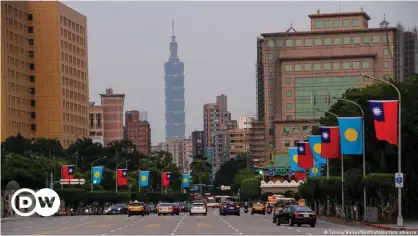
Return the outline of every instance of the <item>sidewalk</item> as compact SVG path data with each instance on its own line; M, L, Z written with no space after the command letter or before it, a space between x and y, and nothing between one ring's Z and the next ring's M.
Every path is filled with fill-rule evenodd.
M24 217L12 217L10 218L1 218L1 223L11 222L20 221L24 220Z
M418 233L418 220L410 219L404 219L404 226L399 227L395 224L378 224L361 221L356 221L344 219L333 217L323 216L319 216L319 220L320 219L337 222L358 225L365 225L371 227L385 230L406 231L417 231Z

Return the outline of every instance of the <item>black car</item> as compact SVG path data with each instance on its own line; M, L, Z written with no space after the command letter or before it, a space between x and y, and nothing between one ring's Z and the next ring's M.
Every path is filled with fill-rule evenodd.
M187 206L186 203L182 202L180 202L178 203L180 210L180 212L188 212Z
M107 210L106 208L105 213L106 215L117 214L127 214L128 212L128 205L124 204L117 204L112 206L110 206Z
M273 220L278 226L282 223L288 223L290 227L291 226L295 224L299 226L303 224L307 224L311 226L311 227L315 227L316 221L316 214L313 210L306 206L293 205L289 205L280 210Z
M220 210L220 215L224 216L227 215L235 215L240 216L240 207L238 203L232 202L225 202L221 205Z
M151 213L157 213L158 211L155 204L151 203L150 202L147 206L147 210L148 214Z

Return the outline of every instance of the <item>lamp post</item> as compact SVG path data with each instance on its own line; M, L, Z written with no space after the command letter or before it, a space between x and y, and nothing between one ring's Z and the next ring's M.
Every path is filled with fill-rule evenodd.
M78 155L78 148L77 151L74 153L67 156L63 158L62 157L61 163L63 163L65 159L66 159L75 155ZM63 189L63 184L61 184L61 189ZM61 177L62 175L62 166L61 168ZM78 157L76 160L76 164L77 162ZM77 168L77 163L76 166ZM52 180L51 181L52 183Z
M118 176L117 172L119 165L126 163L131 161L131 159L130 159L123 161L117 164L116 169L116 173L115 178L116 182L115 180L116 185L115 190L116 188L116 194L118 191L118 185L117 180L118 182Z
M402 169L401 164L401 153L402 155L401 148L401 94L399 89L392 83L386 80L377 78L371 77L365 74L361 74L361 76L378 81L385 83L389 85L395 89L398 94L398 145L398 173L401 173ZM403 226L403 222L402 211L401 206L402 208L402 189L398 187L398 210L397 225L399 226Z
M92 162L91 167L91 192L93 192L93 174L94 174L92 170L94 163L96 163L96 162L107 158L107 156L105 156L103 157L98 159Z
M365 157L366 159L365 148L366 145L365 140L365 122L364 117L365 119L365 114L363 108L357 103L347 99L339 98L332 96L332 98L350 103L358 107L361 112L363 119L362 129L363 137L363 151L362 149L363 155L363 177L367 176L366 175L366 166ZM366 189L364 187L363 190L363 201L364 211L364 215L367 215L366 207L367 205Z

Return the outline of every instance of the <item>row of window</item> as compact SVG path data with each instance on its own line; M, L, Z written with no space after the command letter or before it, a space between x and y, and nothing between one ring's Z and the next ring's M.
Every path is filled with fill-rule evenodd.
M324 20L315 20L314 23L314 28L317 29L322 29L339 28L343 27L341 28L359 27L360 25L360 18L354 18L350 19L346 19Z
M63 85L68 86L77 90L78 91L83 91L87 92L87 86L86 84L70 78L62 76L62 81Z
M35 119L35 112L24 110L12 107L11 107L7 110L9 110L9 114L8 115L12 116L10 117L20 118L22 120L26 120L28 121L32 119Z
M70 20L63 16L60 16L60 23L78 33L79 33L84 36L86 35L86 31L85 27L82 26L75 22Z
M23 33L27 33L27 26L22 23L19 22L15 19L10 18L6 17L5 18L5 23L11 26L11 29L17 30Z
M12 93L18 93L29 94L31 93L31 89L33 89L33 88L23 85L12 82L8 82L8 91Z
M86 50L82 48L72 44L71 43L64 40L61 40L61 48L65 50L70 52L70 54L76 54L76 55L84 58L86 55ZM81 59L84 63L80 63L84 66L83 69L85 66L85 62Z
M19 45L26 45L28 41L27 37L24 36L14 32L7 30L6 31L6 39L10 40L10 44L11 43Z
M34 69L34 65L33 63L29 63L25 61L21 60L20 59L9 56L8 55L7 59L9 65L15 67L19 69L27 70L28 69L32 70Z
M6 43L6 50L9 54L14 55L18 57L24 58L30 56L30 52L29 51L25 49L20 47L13 44Z
M9 96L8 103L9 106L20 106L28 108L32 105L32 99L23 97L15 96L10 94Z
M71 31L61 28L61 37L65 37L64 38L80 45L85 46L86 44L86 39L71 32ZM29 33L31 33L30 31ZM32 30L33 32L33 29Z
M8 129L14 130L18 132L12 132L15 133L19 132L23 135L25 135L25 133L28 133L32 131L36 131L36 126L35 124L31 124L24 122L9 120Z
M64 133L70 134L74 137L87 137L87 129L73 126L71 125L65 125L64 123ZM68 140L69 141L72 143L74 141Z
M70 101L63 100L63 108L72 112L76 112L84 114L87 114L87 110L86 106L85 106L78 104L74 103Z
M6 4L5 4L3 9L5 13L15 17L15 18L19 18L21 20L25 20L27 17L27 13L23 11L13 7L13 6Z
M19 71L16 71L12 69L8 69L8 72L7 77L11 79L16 82L34 82L35 80L35 76L30 76L26 74Z
M67 65L62 64L62 72L68 75L72 76L76 76L77 78L81 78L83 80L87 80L87 73L83 71L77 69Z
M63 112L63 120L66 121L73 123L79 124L83 124L83 125L87 124L87 118L77 115L76 115L69 113Z
M66 53L62 52L61 55L61 59L65 62L83 69L86 68L86 63L85 61L74 56L72 56Z
M317 63L293 64L285 64L285 71L288 72L300 72L305 71L305 72L309 71L334 70L339 70L344 69L342 70L359 69L369 69L370 67L370 62L368 61L353 61L351 62L341 62L343 63L338 62L328 63L330 62L324 63Z

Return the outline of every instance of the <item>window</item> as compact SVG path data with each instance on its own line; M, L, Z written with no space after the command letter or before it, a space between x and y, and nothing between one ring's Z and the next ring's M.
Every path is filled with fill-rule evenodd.
M34 27L30 26L28 28L28 33L33 33L33 28Z
M294 126L293 128L293 132L296 133L300 133L301 129L300 131L300 127Z
M268 93L268 97L271 98L273 97L273 91L269 91Z
M363 69L367 69L370 68L369 62L367 61L363 61L362 63L362 67Z
M36 103L35 100L31 100L31 106L34 107L35 107Z
M350 20L346 19L345 18L342 22L343 29L344 28L348 28L350 25Z
M384 55L389 55L389 49L384 49Z
M323 27L323 21L318 20L316 21L315 21L314 25L315 29L322 29Z
M329 46L327 45L331 45L331 38L324 38L324 45Z
M389 62L384 62L384 68L389 68L390 65Z
M267 42L267 46L270 48L274 47L274 41L272 40L268 40Z
M286 105L286 109L289 110L293 109L292 108L292 104L291 103L287 103Z
M302 44L302 40L301 39L297 39L296 41L295 39L295 46L299 47L300 46L304 46Z
M277 40L277 47L283 47L284 43L283 45L283 41L284 40L281 39Z
M286 92L286 96L289 97L293 96L292 95L292 91L291 90L287 90Z
M343 43L345 44L343 45L351 44L351 37L344 37Z
M29 58L34 58L34 51L29 51Z
M298 72L302 71L302 64L295 64L295 71Z
M267 56L268 60L273 60L273 55L272 54L268 54L268 58Z
M31 82L35 82L35 76L29 76L30 83Z
M372 38L373 43L380 43L380 36L378 35L374 35Z
M333 63L333 69L336 70L340 70L340 63Z
M287 40L286 41L286 47L293 47L293 40L291 39Z
M287 127L283 127L283 133L287 134L290 133L290 127L286 126Z
M273 105L272 104L268 104L268 111L271 112L273 111Z
M390 37L386 34L384 35L383 36L383 42L386 43L390 40L388 38Z
M352 63L352 68L355 69L359 69L360 67L360 62L357 61Z
M360 44L360 37L353 37L353 43L356 44Z
M285 65L285 70L286 72L290 72L294 70L292 70L292 65Z
M36 69L34 68L34 64L32 63L29 64L29 69L32 70Z
M274 73L275 70L274 67L269 67L268 70L269 73Z
M312 67L311 69L312 65L310 64L304 64L304 70L307 71L311 71Z
M366 44L370 44L370 36L363 36L363 43Z
M340 26L340 20L334 20L333 23L334 28L339 28Z
M274 82L272 78L269 78L268 80L268 84L271 85L273 85L273 81Z
M350 69L350 62L343 62L343 69L345 70Z
M36 124L31 124L31 129L32 131L36 131Z
M318 38L317 38L314 40L315 46L319 46L322 45L322 39Z
M285 140L284 143L284 147L290 147L290 141L289 140Z
M28 16L28 20L31 21L33 20L33 15L31 14L26 15Z
M352 26L354 27L358 27L360 23L359 20L360 19L353 19L352 22Z
M31 119L36 119L36 113L35 112L31 112Z
M274 137L274 129L270 128L269 131L269 135L273 135Z
M341 38L334 38L333 40L333 44L336 45L340 45L341 43Z
M325 25L324 23L325 28L331 28L331 21L329 20L325 20Z
M286 120L292 120L292 115L286 115Z
M309 133L310 132L309 127L310 126L303 126L302 129L304 133Z
M32 39L28 39L28 42L30 46L33 46L34 44L34 40Z
M289 85L292 83L291 78L286 78L286 84Z
M388 74L386 74L382 77L385 79L390 79L392 77Z
M305 46L307 47L311 47L312 45L312 39L308 38L310 39L305 39Z
M321 67L319 63L315 64L314 65L314 70L317 71L321 70Z
M325 70L330 70L331 68L331 64L329 63L324 63L323 68Z

